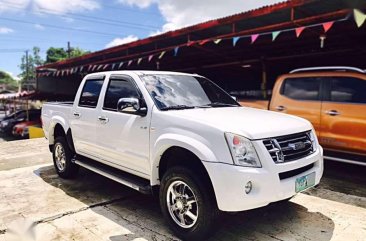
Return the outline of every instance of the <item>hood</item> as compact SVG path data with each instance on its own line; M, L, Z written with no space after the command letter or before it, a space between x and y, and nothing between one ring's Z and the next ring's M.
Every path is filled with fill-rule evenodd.
M307 131L313 128L311 124L307 120L294 116L270 111L244 107L224 107L222 108L205 108L168 111L170 115L176 116L187 120L188 121L194 121L213 126L223 131L241 135L250 139L261 139L297 133Z

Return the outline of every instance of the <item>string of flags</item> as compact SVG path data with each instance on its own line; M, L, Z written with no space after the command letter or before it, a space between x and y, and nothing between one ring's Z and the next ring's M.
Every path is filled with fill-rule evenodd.
M112 63L106 64L93 64L82 66L75 67L68 69L48 71L46 72L37 73L37 77L44 76L65 76L73 74L84 74L104 70L121 70L125 66L129 67L135 62L138 66L146 59L147 62L151 62L155 56L157 60L163 59L166 54L170 51L172 51L172 55L176 58L179 54L181 47L189 47L194 45L198 45L202 46L210 42L212 42L216 45L220 44L223 40L231 39L233 47L237 46L238 43L241 39L248 38L250 39L250 43L253 44L262 36L267 35L271 35L272 39L272 42L275 42L281 33L285 32L294 31L297 38L300 38L303 32L307 29L313 27L322 26L324 33L327 33L333 26L335 22L347 20L343 19L341 20L331 21L319 24L316 24L308 26L300 26L292 29L278 30L271 32L266 33L254 34L243 36L237 36L226 38L206 39L197 41L193 41L189 40L186 44L181 45L170 48L157 53L131 60ZM366 20L366 14L361 11L357 9L353 9L353 14L354 20L358 28L360 28L365 24Z

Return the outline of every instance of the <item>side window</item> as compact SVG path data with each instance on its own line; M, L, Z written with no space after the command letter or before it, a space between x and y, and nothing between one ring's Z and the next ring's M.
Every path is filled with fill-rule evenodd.
M85 82L81 95L79 103L79 106L94 108L97 106L98 101L101 90L104 80L105 79L90 79Z
M319 78L315 78L306 77L302 78L290 78L285 80L283 85L282 88L281 94L282 94L292 99L299 100L320 100L320 91L321 79Z
M366 103L366 80L356 79L358 78L346 77L336 77L331 79L331 85L330 100L335 102L358 103Z
M111 77L110 80L106 93L103 107L104 109L116 111L117 109L117 104L119 99L122 98L139 98L139 93L137 89L133 83L132 83L127 79L119 77Z

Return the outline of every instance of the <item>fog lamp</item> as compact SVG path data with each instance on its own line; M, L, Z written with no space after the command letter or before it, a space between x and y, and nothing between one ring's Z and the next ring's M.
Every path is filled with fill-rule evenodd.
M252 191L252 182L250 181L246 183L245 188L245 193L248 194Z

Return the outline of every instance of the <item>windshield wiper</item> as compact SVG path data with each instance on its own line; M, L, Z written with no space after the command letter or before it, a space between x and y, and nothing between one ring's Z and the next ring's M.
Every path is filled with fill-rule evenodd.
M176 105L174 106L163 107L160 109L164 111L169 110L177 110L188 109L192 109L196 108L194 106L180 105Z
M225 103L217 102L213 102L208 104L200 106L198 106L202 108L213 107L238 107L238 105Z

